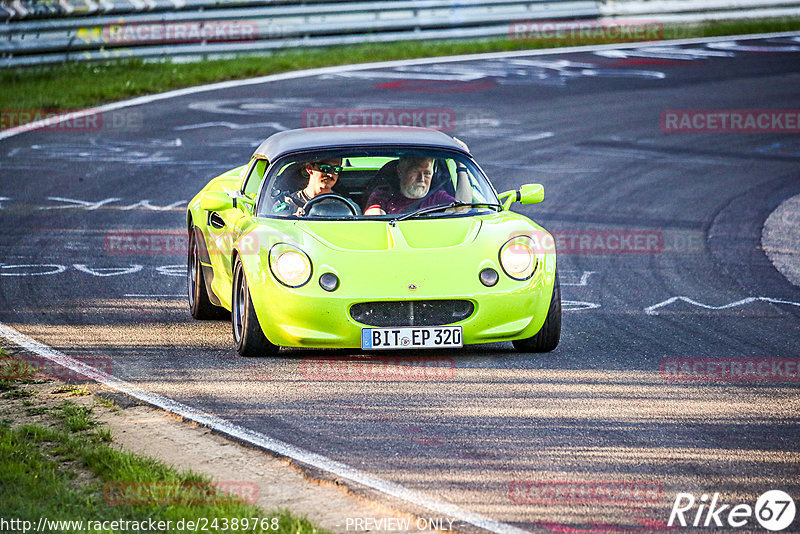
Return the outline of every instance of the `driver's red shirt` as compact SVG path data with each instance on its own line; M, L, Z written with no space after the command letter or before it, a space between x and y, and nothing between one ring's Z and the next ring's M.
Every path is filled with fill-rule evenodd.
M446 192L440 189L427 197L420 203L420 199L414 199L408 198L399 193L391 194L384 190L378 190L373 192L369 197L367 205L368 209L372 207L379 207L389 214L401 213L411 211L412 207L415 209L425 208L442 204L448 204L454 202L456 199Z

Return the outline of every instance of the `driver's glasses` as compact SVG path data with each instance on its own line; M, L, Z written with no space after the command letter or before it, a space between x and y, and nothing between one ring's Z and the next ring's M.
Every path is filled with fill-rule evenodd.
M338 175L342 171L342 167L340 166L325 164L318 164L315 169L320 172L326 174L334 174Z

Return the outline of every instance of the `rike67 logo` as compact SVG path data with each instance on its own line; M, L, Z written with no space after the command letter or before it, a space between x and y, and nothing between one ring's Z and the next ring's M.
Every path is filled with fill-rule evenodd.
M714 493L709 502L709 494L702 494L698 501L692 493L678 493L674 502L667 525L671 527L723 527L726 523L728 527L737 528L748 526L754 517L763 528L772 531L782 531L791 525L795 518L796 508L794 501L787 493L779 490L773 490L763 493L757 500L754 507L744 503L734 504L720 504L720 493Z

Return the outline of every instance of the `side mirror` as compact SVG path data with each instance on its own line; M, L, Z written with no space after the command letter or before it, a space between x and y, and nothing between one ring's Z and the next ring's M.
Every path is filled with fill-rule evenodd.
M519 202L524 205L541 203L544 199L544 187L540 184L525 184L520 187L519 194Z
M521 186L519 190L513 190L504 192L499 195L499 199L503 202L503 209L507 211L514 202L519 202L524 205L540 203L544 200L544 187L540 184L526 184Z
M200 208L207 211L221 211L233 208L235 205L235 201L227 193L216 191L206 191L201 194L200 201Z

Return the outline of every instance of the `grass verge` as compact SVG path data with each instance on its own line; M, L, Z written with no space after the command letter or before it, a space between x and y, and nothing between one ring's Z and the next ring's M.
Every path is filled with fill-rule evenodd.
M554 40L530 41L496 38L492 39L455 41L420 41L366 44L318 49L283 51L266 56L239 57L234 59L177 64L169 63L147 63L135 60L98 64L71 64L10 69L0 72L0 110L63 110L84 108L152 93L221 81L247 78L309 68L366 62L566 46L598 43ZM668 25L663 28L664 39L719 36L800 30L800 18L723 21L695 24ZM5 121L2 128L9 127Z
M0 530L31 531L44 518L49 522L44 525L44 532L122 532L153 531L152 524L162 532L177 532L193 530L220 531L274 532L308 534L322 532L306 520L284 511L268 514L248 503L248 492L230 485L217 486L206 477L192 472L180 472L153 459L111 448L112 436L108 430L98 426L91 406L82 406L65 399L61 404L48 409L20 402L17 412L7 401L0 418L0 509L7 524ZM28 378L16 378L7 374L2 384L6 392L27 391L32 387ZM18 421L20 413L43 416L33 424ZM0 365L9 368L13 359L0 349Z

